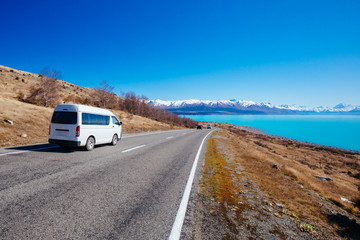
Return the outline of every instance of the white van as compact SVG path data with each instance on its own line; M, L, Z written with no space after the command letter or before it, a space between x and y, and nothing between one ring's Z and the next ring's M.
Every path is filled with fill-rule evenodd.
M61 146L85 146L88 151L92 150L96 144L103 144L110 143L114 146L121 139L122 133L122 122L120 122L112 112L105 109L83 105L75 104L61 104L56 107L52 116L49 131L49 142L57 144Z

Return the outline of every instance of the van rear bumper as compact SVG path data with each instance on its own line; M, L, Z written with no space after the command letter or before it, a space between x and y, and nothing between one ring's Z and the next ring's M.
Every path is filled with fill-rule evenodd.
M49 143L57 144L63 146L70 146L77 147L81 145L81 142L79 141L75 141L61 140L53 139L49 139Z

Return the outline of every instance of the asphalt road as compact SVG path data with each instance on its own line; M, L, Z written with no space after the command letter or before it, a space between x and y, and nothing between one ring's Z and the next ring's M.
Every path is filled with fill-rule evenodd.
M122 140L115 146L106 145L95 147L94 151L63 149L50 144L0 149L0 239L141 239L165 239L169 237L192 166L200 145L209 130L177 130L145 134L124 135ZM205 143L201 152L193 186L182 232L182 238L191 235L191 208L206 148Z

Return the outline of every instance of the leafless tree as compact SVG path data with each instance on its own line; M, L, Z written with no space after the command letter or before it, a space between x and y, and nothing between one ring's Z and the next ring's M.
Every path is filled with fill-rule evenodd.
M50 70L45 68L41 73L41 87L42 89L45 106L53 106L59 103L60 97L59 98L58 87L58 81L61 77L61 76L60 72L54 70Z
M34 103L41 104L48 107L49 106L53 106L57 105L60 101L60 99L58 89L58 81L61 77L61 76L60 72L54 70L50 70L46 68L45 69L44 68L39 76L40 78L40 87L32 87L30 91L30 95L27 99L27 101Z
M167 122L171 124L188 127L196 127L197 122L187 118L182 118L166 110L159 107L155 107L154 105L149 103L148 98L144 96L138 97L134 92L123 93L124 100L121 103L121 109L128 112L132 114L138 115L156 120L157 121Z
M109 85L106 81L107 80L102 80L100 86L99 86L95 88L91 95L93 102L93 104L97 105L100 107L110 108L114 108L114 106L117 106L118 97L116 95L113 91L114 87Z
M137 104L138 100L135 94L136 93L130 92L124 94L124 99L123 106L126 111L132 114L136 114L137 110Z

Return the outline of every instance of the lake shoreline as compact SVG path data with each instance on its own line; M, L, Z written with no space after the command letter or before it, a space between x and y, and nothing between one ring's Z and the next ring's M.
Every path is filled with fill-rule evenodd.
M215 115L211 116L199 115L189 116L195 121L212 123L226 123L234 125L249 126L248 130L261 134L269 134L269 136L277 137L281 136L282 137L312 144L314 144L352 151L360 152L360 116L293 116L295 115L287 116L272 115L260 116L255 115L247 116L229 116ZM262 129L260 131L256 130L252 128Z
M266 136L272 138L280 139L308 145L311 146L319 147L329 149L336 151L341 151L350 153L355 154L360 154L360 151L353 150L349 149L346 149L338 147L334 147L332 146L319 144L305 141L303 141L291 138L278 135L270 134L265 132L261 129L253 127L242 125L233 125L234 127L239 129L245 131L255 134Z

